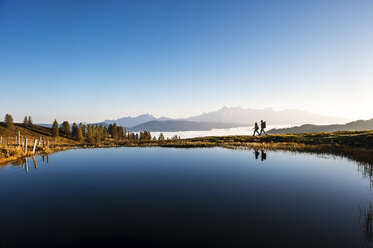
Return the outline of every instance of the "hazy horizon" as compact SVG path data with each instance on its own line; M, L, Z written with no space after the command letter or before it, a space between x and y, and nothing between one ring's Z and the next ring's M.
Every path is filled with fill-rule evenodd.
M31 115L35 123L49 123L55 119L59 120L95 122L148 113L158 117L182 118L216 110L224 106L240 106L244 108L260 109L272 107L276 110L298 109L322 115L346 117L352 120L373 118L371 93L373 89L373 2L368 0L350 1L219 1L95 1L17 1L1 0L0 5L0 83L2 91L0 115L12 114L16 121L22 121L25 115Z
M341 124L346 122L356 120L354 119L341 116L325 115L310 112L298 109L284 109L278 110L271 107L263 108L262 109L244 108L240 106L223 106L219 108L208 112L201 112L197 114L188 116L174 117L163 115L155 115L148 112L135 115L128 115L124 114L117 117L112 118L108 119L103 119L96 121L79 120L61 119L57 119L53 117L48 121L42 122L35 121L34 117L31 115L34 124L51 124L56 119L60 124L64 121L68 121L72 123L74 122L79 123L79 122L86 123L98 123L108 121L115 121L119 119L126 118L136 118L140 116L147 115L152 116L156 118L168 118L172 120L182 120L208 113L216 112L224 108L232 109L236 109L238 108L242 110L250 109L253 110L271 110L276 112L287 111L301 111L307 113L328 117L340 118L342 121L326 123L325 122L309 123L306 121L303 123L294 123L297 124ZM20 116L22 115L15 115L16 117L15 119L11 112L12 118L13 116L15 123L20 122L19 123L23 122L25 116L29 115ZM286 125L293 123L283 124ZM246 122L241 122L244 123Z

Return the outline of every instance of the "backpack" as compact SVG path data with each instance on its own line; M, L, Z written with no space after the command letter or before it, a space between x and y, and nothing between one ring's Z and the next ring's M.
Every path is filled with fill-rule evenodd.
M266 122L263 122L263 128L266 128Z

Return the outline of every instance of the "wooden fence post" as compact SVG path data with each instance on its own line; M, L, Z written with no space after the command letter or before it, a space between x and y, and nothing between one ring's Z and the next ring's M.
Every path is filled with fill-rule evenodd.
M9 136L7 136L7 146L9 146Z
M37 143L37 139L34 140L33 150L33 154L35 154L36 145Z
M21 141L21 137L19 129L18 131L18 145L20 145Z
M42 138L43 147L45 147L45 140L43 135Z
M27 136L25 136L25 153L27 156Z
M2 144L2 141L3 137L1 135L0 137L0 144Z
M47 137L47 147L49 147L49 137Z

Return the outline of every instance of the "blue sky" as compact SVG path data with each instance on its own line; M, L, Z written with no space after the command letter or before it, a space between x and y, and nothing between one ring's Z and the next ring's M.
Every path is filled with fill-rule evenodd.
M373 101L371 96L373 89L373 1L217 1L71 1L67 0L35 1L0 0L0 115L11 114L20 122L24 115L32 115L35 122L50 122L54 119L74 121L98 121L149 112L157 116L183 117L215 110L224 106L238 106L254 108L300 109L322 114L335 115L353 118L373 118Z

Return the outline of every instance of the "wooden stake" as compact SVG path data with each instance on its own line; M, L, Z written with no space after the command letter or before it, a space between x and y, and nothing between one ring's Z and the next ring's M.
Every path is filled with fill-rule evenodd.
M35 151L37 143L37 139L34 140L33 150L33 154L35 154Z
M25 136L25 153L27 156L27 136Z
M21 141L21 137L19 129L18 131L18 145L20 145Z

